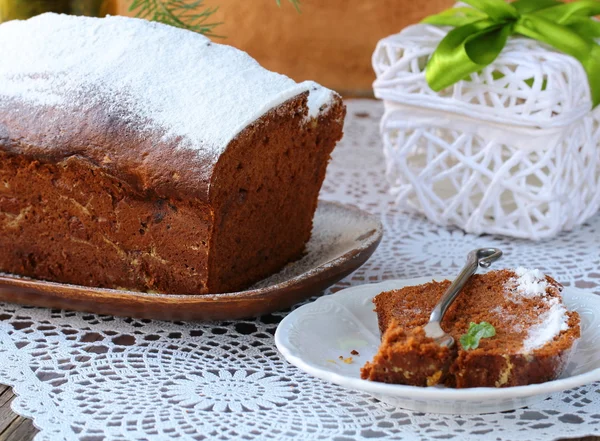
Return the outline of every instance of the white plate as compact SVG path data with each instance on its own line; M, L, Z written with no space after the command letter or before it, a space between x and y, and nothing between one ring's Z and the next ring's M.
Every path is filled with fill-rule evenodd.
M430 278L385 281L381 283L352 287L319 299L292 312L280 323L275 335L276 346L289 362L306 372L319 378L345 387L370 393L382 401L407 409L424 412L460 414L499 412L527 406L542 400L551 394L600 380L600 351L596 348L600 338L600 297L577 288L565 288L563 292L564 301L569 310L576 310L581 315L582 335L570 362L561 378L546 383L506 388L480 388L456 389L441 387L420 387L379 383L360 379L360 368L373 357L379 347L380 339L376 316L371 298L383 291L431 282ZM352 350L358 351L360 356L352 356L352 362L348 364L340 360L338 356L349 357ZM435 280L443 280L447 277L434 277Z

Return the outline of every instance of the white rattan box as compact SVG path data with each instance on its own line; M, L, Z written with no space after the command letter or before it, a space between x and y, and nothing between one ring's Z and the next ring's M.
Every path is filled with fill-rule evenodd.
M510 38L505 48L493 64L438 93L427 87L424 71L427 60L449 29L419 23L380 41L373 55L373 64L377 77L374 86L375 96L384 100L385 110L381 125L387 168L387 177L398 203L403 207L423 214L434 223L457 226L473 234L489 233L536 240L549 237L582 223L599 210L600 202L600 106L593 109L586 73L578 61L535 40L518 37Z

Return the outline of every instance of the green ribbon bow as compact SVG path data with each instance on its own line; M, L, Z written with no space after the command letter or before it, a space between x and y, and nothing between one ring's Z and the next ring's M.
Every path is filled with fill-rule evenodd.
M538 40L576 58L582 65L587 74L594 107L600 103L600 46L593 40L600 37L600 23L590 17L600 14L600 2L593 0L582 0L567 4L554 0L518 0L508 4L503 0L461 0L472 7L456 7L426 18L423 22L429 24L454 27L439 44L429 60L426 69L426 79L430 87L435 91L439 91L463 79L472 73L477 72L494 61L503 49L510 35L517 34Z

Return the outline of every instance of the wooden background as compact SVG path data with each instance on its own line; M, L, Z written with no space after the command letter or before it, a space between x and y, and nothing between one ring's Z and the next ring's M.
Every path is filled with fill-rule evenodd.
M275 0L205 0L205 6L219 6L219 11L213 16L215 21L225 23L214 30L225 37L214 40L235 46L249 53L268 69L283 73L298 81L310 79L348 95L359 96L370 96L374 76L371 66L371 55L378 40L392 34L432 13L438 12L453 5L455 0L302 0L302 13L298 14L288 0L281 0L281 8L276 7ZM128 10L131 0L113 0L113 12L122 15L132 15Z

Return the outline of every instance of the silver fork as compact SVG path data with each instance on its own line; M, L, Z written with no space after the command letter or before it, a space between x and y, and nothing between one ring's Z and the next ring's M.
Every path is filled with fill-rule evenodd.
M441 327L441 322L448 308L453 302L471 276L476 272L479 266L487 268L502 256L502 251L495 248L482 248L470 252L467 257L467 262L457 277L440 299L431 313L429 323L423 328L428 337L433 338L438 345L450 347L455 343L453 337L446 333Z

